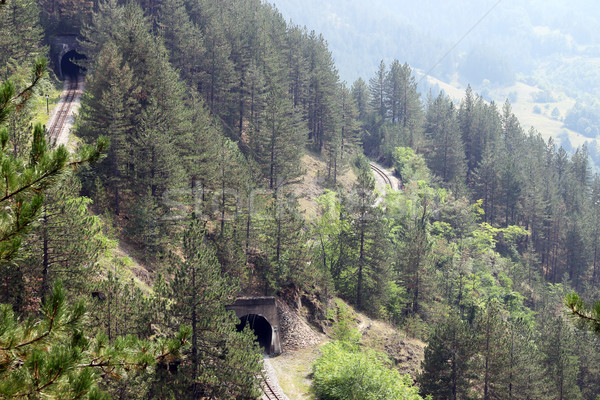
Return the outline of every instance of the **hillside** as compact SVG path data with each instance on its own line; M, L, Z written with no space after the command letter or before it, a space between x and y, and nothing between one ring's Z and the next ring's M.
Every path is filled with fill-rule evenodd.
M552 137L570 153L583 144L587 145L596 167L600 162L595 135L585 134L585 125L577 126L572 122L568 127L562 123L578 100L591 103L587 96L597 100L598 84L597 68L600 39L597 34L589 30L600 18L595 8L582 0L568 6L561 2L529 2L524 5L490 2L475 5L471 2L447 4L443 2L429 1L399 5L393 2L381 0L364 4L360 2L316 1L300 6L295 1L277 0L275 4L286 18L291 18L297 23L324 33L342 77L349 82L373 76L381 59L389 64L394 58L407 62L421 74L428 74L428 84L419 81L423 100L431 87L436 94L440 87L455 100L461 100L468 83L485 98L501 105L508 98L525 129L533 127L546 138ZM537 101L530 97L540 92L551 93L555 96L537 97ZM592 119L595 126L599 118L595 115L585 117ZM551 117L555 107L560 117ZM459 88L460 96L453 88Z
M593 88L565 87L549 78L555 72L593 77L579 57L594 56L597 32L570 19L554 18L558 11L593 23L596 14L587 3L533 2L524 5L421 2L413 4L315 2L289 3L295 10L340 30L330 37L292 23L272 5L259 0L162 0L157 2L0 0L0 191L0 398L95 399L255 399L273 395L262 372L263 365L273 365L289 398L389 400L525 398L551 400L595 400L600 390L600 319L595 301L600 295L600 180L590 161L597 149L573 148L598 133ZM54 143L55 129L37 122L45 121L57 76L86 81L69 148ZM369 50L352 68L370 70L349 85L334 42ZM426 78L440 51L459 40L470 25L488 35L484 45L470 35ZM389 174L402 182L386 189ZM553 134L563 147L548 145ZM383 28L371 37L367 29Z

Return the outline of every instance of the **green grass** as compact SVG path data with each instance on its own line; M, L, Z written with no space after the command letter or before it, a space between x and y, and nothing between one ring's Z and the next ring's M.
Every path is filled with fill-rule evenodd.
M279 383L283 391L290 399L299 400L316 400L312 385L311 372L312 374L312 365L320 355L319 347L298 350L286 353L271 359L271 364L276 372Z
M53 109L59 101L62 93L63 83L59 81L48 79L50 80L45 81L38 90L38 94L32 99L33 112L34 118L32 122L34 125L38 123L45 125L48 123L49 117ZM46 94L49 96L48 101L48 108L47 110Z

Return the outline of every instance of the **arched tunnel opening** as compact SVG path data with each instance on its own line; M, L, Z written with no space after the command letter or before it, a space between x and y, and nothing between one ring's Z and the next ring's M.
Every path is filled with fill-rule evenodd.
M61 59L61 71L64 78L74 78L78 77L81 73L85 72L85 68L80 66L78 61L86 59L86 56L77 52L76 50L71 50L64 55Z
M272 334L272 328L270 323L263 317L259 315L254 314L250 314L244 316L240 318L240 324L237 325L237 330L241 332L248 323L250 327L254 332L257 338L256 340L263 349L267 353L271 352Z

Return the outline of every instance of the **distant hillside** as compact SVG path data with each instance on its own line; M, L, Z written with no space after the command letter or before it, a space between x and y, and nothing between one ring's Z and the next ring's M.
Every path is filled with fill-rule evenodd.
M549 60L566 57L591 58L599 55L600 35L594 27L599 25L600 11L589 2L581 0L570 2L536 0L525 3L488 1L476 3L464 0L449 2L430 0L418 2L396 2L385 0L375 0L371 2L331 0L307 0L300 3L290 0L273 0L285 18L322 33L327 38L343 79L351 81L374 72L379 59L390 60L396 58L407 62L417 68L424 69L439 78L445 78L458 71L464 80L476 85L479 78L494 82L511 71L517 74L532 74ZM571 69L568 62L560 63L567 71L562 70L563 78ZM480 76L482 71L487 71L489 76ZM499 70L498 63L506 63ZM563 82L570 86L574 82Z
M410 4L379 0L369 2L330 0L321 1L307 0L301 3L289 0L274 0L275 5L286 19L323 33L328 42L342 79L351 83L359 77L367 80L374 75L380 59L388 63L394 58L408 63L419 71L419 89L423 100L430 89L435 96L441 88L457 101L461 99L468 83L487 100L502 103L509 98L524 128L535 127L546 139L552 137L569 152L586 143L594 163L600 164L600 155L596 138L600 120L600 114L595 112L600 83L600 34L594 28L600 20L600 11L588 2L579 0L567 4L560 1L532 1L525 4L491 1L474 4L466 0L448 3L435 0L427 0Z

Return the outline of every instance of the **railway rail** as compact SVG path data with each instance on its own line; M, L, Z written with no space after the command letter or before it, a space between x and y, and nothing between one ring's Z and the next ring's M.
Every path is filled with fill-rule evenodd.
M265 354L263 361L264 368L263 371L261 385L262 393L261 400L289 400L287 396L283 394L277 382L277 377L275 376L275 372L269 361L269 357ZM272 382L274 378L275 382Z
M70 114L70 112L73 106L73 102L78 93L80 85L83 80L83 76L73 78L69 78L66 91L64 92L62 100L56 113L53 119L47 128L50 139L55 142L57 141Z
M385 183L390 186L390 188L394 189L394 187L392 181L388 175L382 170L378 167L372 163L370 163L370 166L373 171L382 177Z
M284 399L275 388L273 384L270 381L269 377L267 376L263 382L262 386L263 392L263 398L269 400L284 400Z

